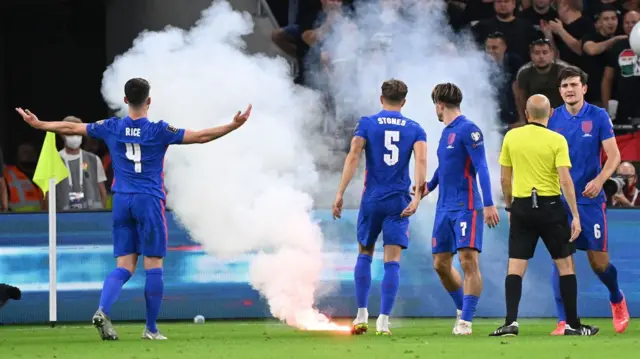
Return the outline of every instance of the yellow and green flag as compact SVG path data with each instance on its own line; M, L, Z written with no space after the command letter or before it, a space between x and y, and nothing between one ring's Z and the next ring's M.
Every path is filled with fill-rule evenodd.
M55 141L55 134L51 132L47 132L41 151L33 179L33 182L42 190L44 195L49 191L50 180L54 179L56 185L70 175L63 161L56 148Z

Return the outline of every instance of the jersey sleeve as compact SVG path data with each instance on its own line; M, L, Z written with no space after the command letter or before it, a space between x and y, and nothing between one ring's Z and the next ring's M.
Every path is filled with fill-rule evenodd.
M571 168L572 167L569 155L569 150L567 141L564 137L560 136L558 140L558 145L555 157L555 164L556 168L559 167L567 167Z
M615 136L614 133L613 124L611 119L608 114L604 109L600 109L599 113L598 136L600 142L604 141Z
M493 205L491 189L490 176L486 159L484 144L484 138L482 133L478 126L474 124L470 124L463 130L462 137L462 141L468 153L472 163L476 170L482 191L483 200L485 207Z
M509 151L509 139L510 137L508 132L504 138L503 142L499 159L499 162L501 166L510 167L512 167L512 163Z
M177 144L182 144L186 130L177 128L163 121L159 121L160 131L160 137L164 143L168 145Z
M416 135L415 142L422 142L420 141L426 142L427 140L426 132L425 131L420 125L416 123L415 125L416 127Z
M361 137L367 140L367 123L368 118L366 117L362 117L356 125L353 135L355 137Z
M87 134L91 137L105 141L112 133L113 125L113 119L108 119L106 120L101 120L87 125Z

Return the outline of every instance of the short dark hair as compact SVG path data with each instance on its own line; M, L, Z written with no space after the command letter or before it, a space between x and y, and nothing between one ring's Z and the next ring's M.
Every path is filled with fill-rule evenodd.
M127 100L130 105L135 107L143 105L149 96L150 90L150 85L148 81L144 79L140 78L134 78L127 81L124 89Z
M501 32L497 31L489 34L486 39L501 39L506 45L506 40L505 35Z
M383 98L388 102L393 104L397 104L401 102L406 98L408 91L408 87L403 81L395 79L391 79L383 82L381 86L381 93Z
M588 80L588 76L586 72L579 68L575 66L568 66L570 67L563 68L560 72L558 76L558 86L565 80L569 78L575 77L579 77L582 85L586 85Z
M455 84L451 83L442 83L435 86L432 92L432 100L434 104L439 102L450 108L459 108L463 98L462 92Z

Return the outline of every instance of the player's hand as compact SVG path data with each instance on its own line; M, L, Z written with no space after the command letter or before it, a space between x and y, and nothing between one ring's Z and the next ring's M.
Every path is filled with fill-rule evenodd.
M603 184L600 180L600 179L596 177L591 181L587 184L583 192L582 193L585 197L592 198L593 198L597 197L600 193L602 189Z
M237 113L234 117L233 120L233 124L237 126L238 127L242 126L248 119L250 116L252 108L253 107L250 103L244 113L241 113L239 110Z
M499 223L500 219L497 208L494 206L489 206L484 208L484 218L485 222L489 227L490 228L494 228Z
M574 217L571 224L571 236L569 242L573 242L577 239L581 232L581 228L580 219Z
M332 206L332 210L333 220L341 218L341 213L343 205L343 199L342 195L338 194L337 194L333 204Z
M424 187L421 197L421 199L425 197L429 194L429 191L426 183L425 182L423 189ZM414 196L415 196L416 189L416 185L414 185L412 186L411 195Z
M36 115L32 113L27 109L28 110L24 110L21 108L16 108L16 110L22 117L24 121L32 127L34 128L38 128L41 122Z
M419 197L414 197L414 198L410 203L403 211L400 216L404 218L404 217L408 217L412 215L416 212L419 205L420 199L417 198Z

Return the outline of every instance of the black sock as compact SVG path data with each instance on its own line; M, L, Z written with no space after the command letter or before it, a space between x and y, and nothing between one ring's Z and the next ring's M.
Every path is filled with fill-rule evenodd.
M507 275L505 282L506 307L507 311L506 321L505 324L508 325L516 321L518 316L519 303L521 298L522 290L522 277L518 275L512 275Z
M560 276L560 292L563 302L568 325L575 329L579 328L581 324L577 313L577 280L575 274Z

